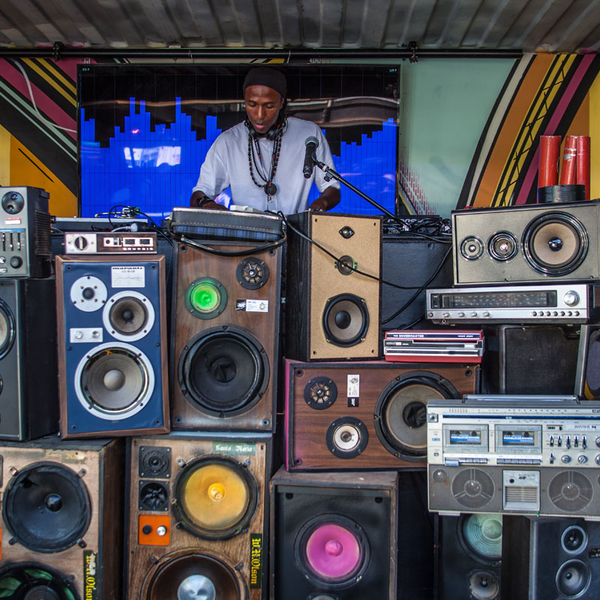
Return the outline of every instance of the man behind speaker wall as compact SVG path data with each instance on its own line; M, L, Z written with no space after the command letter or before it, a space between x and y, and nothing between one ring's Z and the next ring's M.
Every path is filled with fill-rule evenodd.
M279 211L290 214L310 209L328 211L340 202L339 183L334 180L327 182L322 171L313 165L309 155L314 147L317 159L331 166L333 162L329 146L319 126L312 122L285 116L287 81L282 73L272 68L260 67L248 72L243 85L245 105L247 116L246 120L220 134L209 150L200 171L200 175L189 203L194 207L228 210L214 199L230 185L232 193L232 204L246 206L261 210ZM322 194L308 206L308 196L313 180Z

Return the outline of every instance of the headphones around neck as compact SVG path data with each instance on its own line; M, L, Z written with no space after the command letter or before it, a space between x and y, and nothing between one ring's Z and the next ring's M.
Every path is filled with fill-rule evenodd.
M277 120L273 126L269 129L265 135L266 139L271 141L275 140L284 133L287 122L287 118L285 112L285 102L283 107L280 111ZM254 128L250 120L246 117L244 123L253 139L257 139L261 137L259 133Z

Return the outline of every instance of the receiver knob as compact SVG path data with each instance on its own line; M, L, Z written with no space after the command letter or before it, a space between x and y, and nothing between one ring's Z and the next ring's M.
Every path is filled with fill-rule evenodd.
M571 307L576 305L578 304L580 299L579 294L575 291L571 290L567 292L566 292L564 296L564 301L566 305Z
M579 455L578 457L578 461L580 464L584 464L587 463L587 456L583 455Z
M596 437L595 442L596 446L600 448L600 436L598 437Z

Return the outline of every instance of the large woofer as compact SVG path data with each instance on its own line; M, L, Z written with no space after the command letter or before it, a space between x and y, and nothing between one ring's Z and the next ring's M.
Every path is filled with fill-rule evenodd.
M369 314L365 300L353 294L346 293L337 295L328 299L325 306L322 319L322 325L326 340L337 346L347 347L356 345L365 339L369 325Z
M10 596L4 595L2 597L18 600L81 600L79 595L69 579L45 565L27 562L28 563L11 563L0 569L0 590L12 592Z
M91 515L91 503L87 489L79 476L69 468L56 463L34 463L18 472L10 481L4 494L2 511L5 522L15 541L29 549L37 552L50 553L63 551L80 541L89 527Z
M119 343L107 343L94 348L80 361L75 374L75 387L78 399L85 408L101 419L116 420L128 418L142 410L154 389L154 371L148 358L138 349L131 345Z
M375 426L379 439L389 452L408 461L422 461L427 452L427 428L426 423L427 403L432 399L459 398L458 392L450 382L436 373L424 371L412 371L397 377L382 390L375 408Z
M592 577L589 566L581 560L573 559L562 564L556 575L556 587L563 598L579 598L587 591L591 583Z
M121 341L136 341L146 336L154 324L155 312L151 303L145 295L129 290L114 295L107 301L103 311L103 325L112 336Z
M145 600L239 600L242 596L242 592L234 571L229 565L213 556L199 552L188 551L171 558L167 557L165 562L159 567L149 583L147 593L143 595Z
M0 299L0 359L4 358L10 351L14 343L16 332L16 328L15 319L13 313L8 305L4 300Z
M294 551L297 565L306 577L317 586L326 589L345 589L360 581L368 567L370 558L370 547L366 534L357 522L342 515L331 514L316 517L307 522L299 532L295 541Z
M239 534L249 523L255 512L258 499L258 484L247 468L234 461L224 457L204 456L188 464L178 477L175 487L175 496L174 511L180 523L185 529L202 538L215 539L226 539Z
M525 229L523 239L523 247L524 255L528 263L536 270L550 276L563 276L572 272L580 266L587 254L589 242L587 232L583 224L574 217L568 214L557 212L549 212L535 219Z
M196 336L186 345L179 359L178 378L182 392L187 399L196 404L203 411L220 417L231 416L249 410L263 395L269 382L270 372L267 354L261 344L252 336L237 328L224 326L210 329Z
M472 515L462 515L458 521L457 533L459 541L468 554L480 562L492 566L497 566L502 556L502 528L503 526L502 515L498 514L470 514Z

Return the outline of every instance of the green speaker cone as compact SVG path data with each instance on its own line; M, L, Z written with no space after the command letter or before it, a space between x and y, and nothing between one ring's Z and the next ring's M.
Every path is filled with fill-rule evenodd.
M220 314L225 308L227 301L227 295L224 286L218 281L212 278L202 278L192 282L186 291L186 305L188 309L195 316L202 319L209 319L214 318Z

